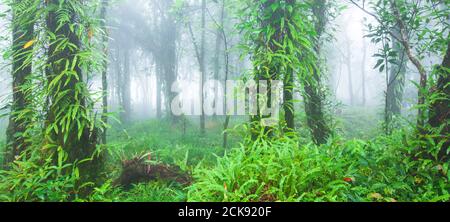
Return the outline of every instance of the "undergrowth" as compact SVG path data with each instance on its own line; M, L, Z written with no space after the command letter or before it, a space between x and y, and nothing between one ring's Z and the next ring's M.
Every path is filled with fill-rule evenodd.
M190 123L185 131L180 125L171 126L162 121L151 120L110 131L108 147L109 152L106 170L108 181L97 187L93 187L90 195L86 197L79 196L76 171L70 176L58 176L63 169L76 167L64 164L64 154L59 164L48 162L16 161L14 170L0 172L0 201L65 201L150 202L219 201L351 201L359 202L370 201L450 201L449 164L432 160L421 154L430 153L430 150L418 150L420 141L412 137L413 133L407 130L398 130L390 136L381 135L368 139L346 139L338 137L329 140L327 144L320 146L314 145L303 135L304 131L299 131L300 137L281 137L269 140L261 138L254 142L242 137L243 132L232 133L230 147L224 150L221 146L221 123L212 123L206 135L201 135L194 124ZM171 181L159 181L135 184L129 189L113 186L113 181L121 172L121 161L145 153L151 153L152 161L179 166L183 171L192 172L193 183L186 187ZM354 126L362 132L370 131L362 125Z
M219 157L215 168L197 168L194 173L195 183L189 188L188 201L318 201L388 201L392 202L401 201L450 201L450 190L448 170L448 163L435 162L428 159L416 159L411 154L415 153L414 148L407 146L403 143L404 135L401 131L393 135L388 137L381 136L367 142L357 139L346 141L339 139L335 139L325 145L318 147L311 144L299 144L297 139L283 138L272 141L261 139L252 144L243 145L231 151L223 157Z

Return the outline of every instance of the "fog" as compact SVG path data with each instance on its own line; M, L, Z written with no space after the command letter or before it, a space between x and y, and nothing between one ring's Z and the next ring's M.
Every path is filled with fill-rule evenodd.
M364 106L381 110L384 103L384 95L386 88L386 74L373 69L376 63L376 58L371 57L378 51L381 46L364 37L367 33L367 23L374 23L373 19L362 11L345 1L340 2L346 7L327 29L334 36L334 40L326 46L326 52L324 56L328 64L328 71L325 75L328 80L332 100L336 103L341 103L345 106ZM157 86L157 68L154 61L160 55L154 52L157 47L151 44L159 44L155 26L150 23L155 21L155 9L161 10L161 3L153 3L149 1L123 1L110 12L112 33L111 46L113 54L122 48L130 49L131 77L131 105L136 117L148 118L156 116ZM177 60L176 69L178 81L182 82L183 98L198 102L199 79L201 75L192 38L189 33L188 26L181 21L177 21L177 30L178 36L176 40L177 48L176 54ZM238 52L239 34L234 29L236 19L228 18L225 29L230 43L231 60L230 65L232 78L237 78L250 69L251 65L245 58L240 61ZM214 65L215 24L220 16L218 4L211 4L207 7L209 12L206 21L207 26L206 37L206 57L207 63L206 72L211 80L213 79ZM186 18L186 23L193 23L198 26L200 19L199 1L189 1L193 5ZM408 69L408 75L411 80L417 79L418 74L412 69ZM114 58L110 58L109 70L113 73L116 68ZM415 95L414 87L408 84L406 88L410 90L409 95ZM363 98L363 77L365 81L365 102ZM117 109L120 105L115 101L111 101ZM366 58L363 62L364 47L366 47ZM196 34L197 45L201 36ZM197 31L201 27L192 27ZM111 79L112 85L115 81ZM162 110L167 108L162 106Z
M113 5L108 12L107 21L109 32L108 78L109 86L109 105L114 112L120 112L127 108L131 119L143 119L154 118L165 113L170 106L171 93L166 90L170 86L164 82L176 82L170 79L162 81L164 73L172 72L174 78L181 83L183 99L199 102L199 89L201 77L198 55L198 48L201 38L200 29L201 19L200 0L185 1L190 5L183 13L182 20L174 18L169 1L123 0ZM386 75L373 68L377 61L372 56L381 48L380 44L373 44L369 38L363 38L367 33L367 23L376 23L369 15L345 1L337 1L347 7L328 25L328 33L333 36L333 40L325 45L324 59L328 62L328 69L324 76L327 81L330 93L329 99L343 106L359 106L382 110L386 88ZM207 79L225 80L225 55L223 43L219 46L222 52L218 58L214 57L217 45L217 24L221 17L220 4L210 3L207 7L205 43L205 71ZM234 28L238 19L226 13L233 6L227 6L223 15L229 58L229 68L228 79L238 79L251 69L251 64L246 55L241 55L238 45L241 39L240 33ZM11 91L9 70L1 68L0 81L1 92L0 96L1 108L9 103ZM0 47L6 49L9 44L8 17L2 17L1 24L2 41ZM405 108L415 100L416 88L408 80L405 88ZM98 72L90 81L92 91L101 90L101 77ZM407 79L415 82L419 74L410 66L407 70ZM129 103L126 108L120 100L124 91L129 94ZM0 121L0 128L4 129L7 121L3 117ZM130 78L128 87L121 88L126 78ZM169 47L175 48L172 56L166 53ZM8 67L8 62L0 58L2 66ZM427 64L434 64L431 56ZM158 97L161 101L161 107L158 108ZM0 9L5 12L6 7L2 5ZM190 34L189 25L194 32ZM129 75L122 75L128 71ZM169 45L175 43L175 47Z
M6 105L9 103L11 91L10 82L11 84L11 76L9 72L10 69L8 63L4 60L4 56L0 56L0 115L0 139L5 137L5 131L7 124L7 118L3 116L8 112ZM9 44L9 33L7 25L6 25L8 20L4 17L6 13L4 13L7 8L3 3L0 3L0 49L2 49L2 55L4 52L4 50L8 48Z

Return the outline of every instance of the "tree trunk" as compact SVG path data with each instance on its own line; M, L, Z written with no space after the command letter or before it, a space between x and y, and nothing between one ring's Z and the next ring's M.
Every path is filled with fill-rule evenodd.
M158 119L161 119L162 115L161 102L162 104L161 93L161 83L162 85L161 77L162 73L161 66L157 61L156 66L156 115Z
M13 19L12 23L13 27L12 46L13 53L12 58L12 80L13 98L7 131L7 144L8 144L3 161L5 166L14 161L15 157L21 154L27 147L27 143L25 134L29 123L29 114L24 113L29 105L27 90L22 88L29 82L29 78L32 72L32 63L27 61L27 57L32 53L33 47L24 48L26 44L32 44L34 37L34 24L33 20L35 11L29 11L27 10L35 8L34 1L30 0L22 1L15 0L12 11L13 15ZM18 9L15 5L19 3L23 4L25 1L27 9Z
M171 109L171 104L172 100L176 97L176 93L172 92L171 88L173 84L177 81L177 64L176 45L177 37L178 33L175 19L170 12L170 8L174 2L165 0L165 9L166 9L161 27L162 29L161 33L162 37L161 39L164 41L164 47L165 48L161 49L162 55L160 55L164 58L163 65L165 81L165 97L166 111L168 116L173 123L177 123L177 117L172 114Z
M131 82L130 58L130 50L128 49L124 49L123 58L123 67L122 78L122 82L119 82L121 90L121 105L123 109L123 111L121 117L122 122L126 124L130 123L131 119L130 120L131 110L131 90L130 86Z
M321 144L325 143L328 138L331 131L326 123L325 118L325 114L323 102L325 96L321 88L320 68L314 68L311 78L303 80L304 89L305 93L304 97L305 103L305 110L307 119L307 123L310 129L312 134L313 140L316 144ZM314 48L316 52L319 57L321 54L321 43L320 39L322 36L327 22L326 17L326 4L325 0L319 0L313 3L313 12L316 17L315 27L318 41L316 40Z
M352 63L351 65L352 61L351 62L352 56L351 51L349 43L347 43L347 48L346 46L348 56L346 60L347 71L348 83L348 90L350 102L350 105L354 105L354 96L353 91L354 93L353 86L353 82Z
M102 114L102 120L105 125L102 130L102 143L105 144L107 143L107 129L106 124L108 124L108 119L107 115L108 111L108 81L107 77L108 69L108 63L107 59L108 53L108 43L109 39L108 35L108 31L106 27L107 12L108 4L109 4L108 0L102 0L101 17L101 27L104 31L103 42L104 46L103 50L106 57L103 65L102 78L102 88L103 92L102 97L102 109L103 107Z
M450 135L450 130L449 123L450 117L449 112L450 88L449 84L450 82L450 43L449 41L447 48L446 54L440 67L437 68L438 75L439 73L437 84L435 87L435 93L440 95L437 100L432 103L430 108L429 115L430 116L429 123L431 126L437 128L443 126L439 137L436 144L440 142L444 142L440 153L439 154L439 158L443 160L448 160L449 158L448 150L450 143L448 136Z
M214 80L218 82L219 81L221 68L220 59L223 54L222 42L225 41L222 33L224 28L225 8L225 0L222 0L220 7L220 19L218 23L216 28L216 40L215 45L214 66ZM215 84L214 89L214 94L217 101L219 94L219 88L218 84Z
M47 118L46 129L57 128L60 130L46 130L46 140L52 147L61 148L67 153L67 163L76 163L83 160L95 158L91 160L78 165L79 172L81 177L80 184L87 182L97 182L102 163L100 156L94 155L96 148L98 132L93 122L87 118L90 112L86 106L88 97L86 84L83 80L83 75L80 66L80 61L76 59L76 55L80 52L82 46L79 38L70 25L70 23L59 24L60 13L67 13L72 24L77 22L79 18L74 7L80 7L76 1L71 4L60 4L60 0L49 0L48 5L49 11L47 19L47 29L52 35L48 37L54 42L67 41L74 47L69 47L57 48L58 44L50 44L48 50L48 66L46 73L49 82L48 95L48 100L50 105ZM55 157L55 164L60 155L55 149L55 154L58 158ZM72 117L67 117L67 112L73 112ZM66 63L72 64L72 68L66 68ZM65 118L72 118L72 122L67 122Z
M284 81L283 98L284 102L284 106L285 117L284 115L286 126L285 131L287 132L291 132L295 131L295 124L294 103L294 79L293 70L289 70L288 73L286 73Z
M115 97L117 102L116 103L117 107L123 106L122 105L122 85L121 85L123 81L122 79L123 77L122 63L121 51L120 46L116 45L115 62Z
M266 107L270 109L272 106L271 99L272 101L271 82L272 80L276 80L284 74L290 75L286 73L279 73L279 64L275 61L269 60L264 56L266 53L279 52L280 47L277 43L282 42L284 30L281 30L280 22L282 19L282 13L286 12L281 7L274 11L270 8L277 4L282 4L276 0L269 0L260 3L261 13L262 18L260 22L260 27L270 27L274 32L269 38L262 33L260 35L259 39L256 43L258 50L265 50L262 52L258 52L260 55L253 64L256 72L254 79L257 85L257 101L261 101L261 97L266 97L267 101ZM257 116L251 116L252 128L252 139L255 140L260 136L261 128L265 136L273 138L273 126L266 126L262 124L263 119L271 117L268 115L263 115L265 107L260 107L261 104L258 102L257 107ZM262 81L267 81L267 90L264 96L260 90ZM284 106L288 106L290 104L285 102ZM290 2L285 4L291 4Z
M366 67L367 49L367 44L364 38L363 39L363 56L361 66L361 72L362 90L362 105L365 106L367 101L366 94Z
M400 36L399 41L403 45L405 52L409 59L414 65L417 69L420 75L420 88L418 91L418 106L417 127L421 133L423 132L425 125L425 119L426 119L424 110L423 106L425 103L426 97L422 91L427 89L427 82L428 77L425 68L421 62L414 53L409 42L408 31L405 24L403 20L396 1L391 1L391 7L398 24L399 32Z
M390 74L389 74L386 97L386 111L385 115L386 123L385 123L389 133L392 128L392 121L395 116L400 116L402 107L403 96L406 74L407 58L403 49L400 43L394 40L393 44L394 50L398 53L398 57L395 64L391 64Z
M201 58L200 67L201 72L200 85L200 104L201 108L200 125L201 133L204 134L205 132L205 123L204 102L204 94L203 92L204 84L206 76L206 67L205 60L206 52L205 54L206 34L206 0L202 0L202 10L201 29L201 33L200 60Z

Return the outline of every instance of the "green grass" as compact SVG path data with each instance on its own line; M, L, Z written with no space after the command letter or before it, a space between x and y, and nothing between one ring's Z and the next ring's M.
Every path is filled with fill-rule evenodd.
M381 135L376 112L355 108L350 108L341 114L339 125L343 133L333 138L325 145L317 146L310 142L308 131L299 119L298 137L290 138L281 136L271 140L260 140L249 144L243 143L248 140L245 133L235 130L230 135L230 149L222 149L222 120L219 118L208 121L206 134L201 136L196 119L173 125L161 120L148 120L126 126L114 126L109 132L107 169L109 181L99 188L86 200L78 201L145 202L228 201L351 201L355 202L376 201L450 201L449 164L422 158L417 145L420 141L411 136L411 130L399 129L389 136ZM50 163L45 169L24 161L21 165L28 174L13 171L9 177L0 175L6 186L0 189L7 190L13 184L22 184L23 188L10 192L0 193L0 200L14 201L32 197L38 201L64 201L72 187L72 178L58 178L49 181L29 179L42 176L43 172L54 170ZM194 180L190 186L186 187L171 181L157 181L135 184L129 190L112 186L110 182L119 176L121 169L121 160L131 158L148 152L152 152L152 160L175 165L186 171L191 172ZM231 128L246 119L233 119ZM0 147L4 147L4 142L0 141Z
M342 112L337 115L336 117L338 121L338 129L339 133L343 135L347 139L356 139L369 140L374 138L383 133L381 130L382 128L382 115L376 108L360 107L343 107Z
M152 152L154 157L161 161L168 163L174 163L185 158L188 151L188 164L193 165L197 164L201 161L208 161L213 160L215 155L224 155L224 150L222 147L222 122L210 122L211 128L207 129L206 134L201 136L199 128L188 121L185 134L181 124L172 125L164 121L150 120L119 129L111 130L109 138L109 144L112 150L117 155L113 155L115 162L119 156L127 157L144 152ZM232 134L229 139L230 141L230 146L237 144L240 140L239 136Z
M4 138L0 138L0 163L4 162L3 161L3 154L6 147L6 142Z
M119 188L114 190L110 195L111 198L110 201L121 202L184 202L187 200L186 193L183 188L175 184L166 184L158 182L152 182L147 184L136 184L132 189L125 191Z
M272 142L262 141L246 145L238 143L244 139L236 135L232 136L231 149L225 150L220 146L222 142L221 123L210 123L212 127L208 129L206 135L200 135L197 125L189 123L184 135L181 125L172 126L163 121L151 120L129 126L122 130L111 131L110 144L113 153L112 157L114 176L118 174L120 156L131 156L144 152L152 152L159 162L174 164L193 172L194 182L190 187L183 187L174 183L154 182L146 184L137 184L129 190L115 188L105 199L110 201L167 202L202 201L377 201L441 201L450 199L449 179L436 171L436 167L442 167L439 163L426 160L414 160L409 155L414 152L414 145L405 146L405 137L408 133L400 130L391 136L380 135L379 117L377 113L368 109L350 108L345 110L339 118L343 137L336 137L327 144L319 147L307 141L307 129L301 128L299 133L302 138L281 138ZM414 144L414 137L407 143ZM448 171L448 164L443 168Z
M194 172L195 183L189 188L188 201L211 201L215 202L228 201L279 201L286 202L294 201L307 202L328 201L351 202L384 201L388 202L401 201L450 201L450 191L448 163L444 164L426 159L417 160L409 154L417 152L414 145L405 147L403 133L399 132L394 135L387 137L382 135L371 141L334 139L331 143L318 147L311 144L300 144L297 139L281 138L270 142L263 140L232 150L228 155L218 158L217 164L212 168L197 168Z
M213 166L216 162L216 156L223 156L225 152L222 146L222 121L208 121L208 128L205 135L202 136L197 126L190 121L186 122L186 130L183 130L184 124L180 123L175 125L171 125L164 121L154 120L149 120L123 127L114 127L109 134L109 141L108 145L111 153L108 167L111 172L110 177L117 177L120 172L120 160L123 158L130 158L139 154L151 152L153 160L169 164L174 164L179 166L185 170L191 171L200 164L207 166ZM186 190L182 187L178 185L162 183L152 183L150 184L139 184L127 191L115 190L114 193L120 198L112 198L113 201L186 201ZM236 146L241 139L238 135L231 133L229 138L230 142L230 146ZM237 119L230 126L236 124L241 120Z

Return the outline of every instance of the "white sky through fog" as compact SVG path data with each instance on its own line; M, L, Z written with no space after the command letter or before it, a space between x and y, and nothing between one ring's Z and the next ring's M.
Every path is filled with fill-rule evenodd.
M348 1L340 1L348 6L334 21L337 31L334 33L335 41L328 45L328 49L329 53L327 57L329 65L329 74L333 77L330 79L335 79L335 83L339 81L339 85L336 94L337 99L347 105L350 100L348 89L349 83L347 74L348 70L345 64L342 65L342 72L339 76L339 64L343 58L341 52L346 55L346 44L350 44L351 55L353 92L356 104L362 103L362 69L363 47L363 42L367 43L367 50L365 67L366 85L366 93L367 105L374 106L379 106L383 101L383 93L385 89L384 74L372 69L376 62L372 56L376 53L378 46L370 42L370 39L362 37L366 34L367 27L363 24L363 20L366 16L368 23L374 23L373 19L358 8L350 4L347 4Z

